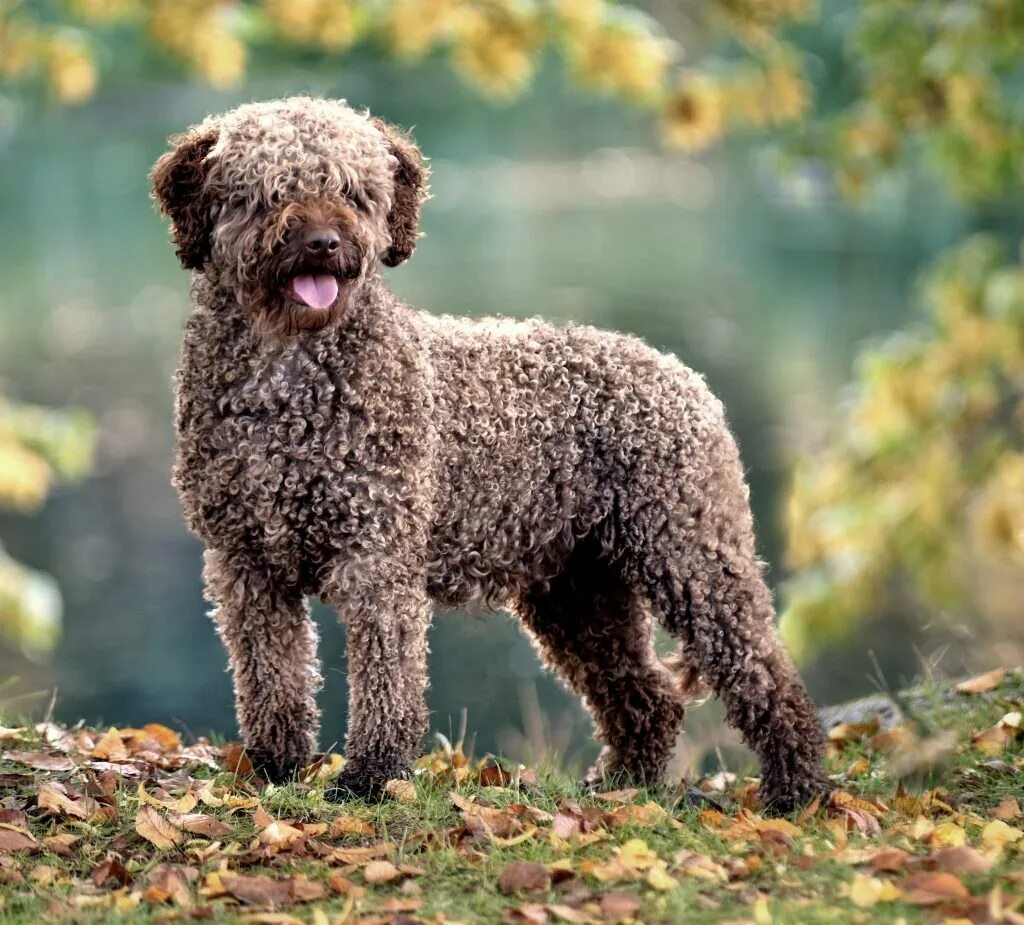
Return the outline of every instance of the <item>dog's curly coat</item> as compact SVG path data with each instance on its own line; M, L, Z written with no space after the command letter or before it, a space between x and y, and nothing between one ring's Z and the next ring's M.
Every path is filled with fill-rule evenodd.
M178 451L174 477L190 526L206 542L205 580L234 675L239 726L254 760L277 780L309 760L317 743L320 670L306 595L318 594L336 609L347 630L350 700L346 764L333 795L379 795L385 781L406 774L427 729L427 634L432 604L511 606L547 662L585 701L605 747L594 773L654 781L662 776L682 724L688 688L699 678L711 686L762 763L762 799L785 810L827 787L820 768L821 736L812 703L773 629L773 607L756 554L744 472L721 407L698 374L631 337L534 321L468 320L422 314L397 301L379 276L378 264L397 265L412 254L428 172L413 144L400 132L338 101L295 98L243 106L180 135L152 171L155 199L171 221L181 263L193 271L194 302L176 382ZM679 641L678 671L657 660L652 645L653 616Z

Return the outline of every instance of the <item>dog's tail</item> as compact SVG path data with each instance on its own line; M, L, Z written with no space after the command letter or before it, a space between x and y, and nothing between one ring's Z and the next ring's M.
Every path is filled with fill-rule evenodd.
M677 650L661 658L662 663L675 677L677 689L683 701L689 706L698 706L708 700L713 695L710 686L696 667L687 660L682 650Z

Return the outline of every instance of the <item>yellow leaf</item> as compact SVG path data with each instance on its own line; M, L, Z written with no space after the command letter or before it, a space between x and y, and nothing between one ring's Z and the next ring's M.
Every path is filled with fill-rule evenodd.
M617 850L618 859L624 866L637 870L647 869L658 863L659 859L656 853L650 849L642 839L630 839Z
M386 792L393 798L401 803L410 805L417 803L417 791L414 782L410 780L398 779L388 780L385 786Z
M647 883L656 890L663 891L671 890L677 887L678 883L667 871L664 862L655 865L648 870L646 877Z
M772 925L773 919L768 904L768 899L766 895L760 894L754 903L752 911L754 920L757 925Z
M111 726L93 749L92 756L97 759L116 762L128 760L128 753L123 741L120 731Z
M137 794L141 804L147 804L161 808L177 814L185 814L190 812L197 806L198 798L190 789L180 798L161 798L147 792L140 781L137 790Z
M173 848L184 840L185 834L165 820L150 805L141 805L136 817L135 828L138 834L161 850L169 850Z
M503 847L512 847L523 843L534 837L538 830L536 826L529 826L524 832L517 836L506 838L501 838L492 834L491 839L494 844Z
M880 900L884 884L881 879L857 873L850 886L850 900L857 906L861 908L868 908L877 904Z
M967 841L966 832L958 825L952 822L945 822L936 826L929 837L929 843L936 847L957 847L965 845Z
M1021 829L1010 826L1002 820L994 820L986 825L982 832L982 842L987 847L995 847L1015 843L1021 839L1024 834Z
M997 668L955 685L952 691L962 694L979 694L989 692L996 689L1001 685L1006 673L1006 668Z

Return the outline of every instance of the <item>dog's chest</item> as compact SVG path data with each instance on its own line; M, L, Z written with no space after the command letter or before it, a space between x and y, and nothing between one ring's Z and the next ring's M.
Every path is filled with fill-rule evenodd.
M359 475L358 461L370 424L357 396L349 393L340 377L304 351L292 350L253 366L236 377L229 369L218 387L199 390L206 400L189 398L193 406L186 411L179 400L179 458L175 476L193 527L208 543L256 546L267 561L294 566L298 561L314 568L328 558L343 534L355 528Z

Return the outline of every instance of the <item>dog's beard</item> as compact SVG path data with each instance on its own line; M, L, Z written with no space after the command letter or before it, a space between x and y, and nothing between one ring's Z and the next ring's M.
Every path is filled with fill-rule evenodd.
M255 325L261 332L282 335L293 335L308 331L322 331L343 317L362 274L362 250L354 240L346 239L337 253L328 259L311 261L287 250L272 255L265 263L265 272L259 275L255 291L244 294L243 301L248 307Z

